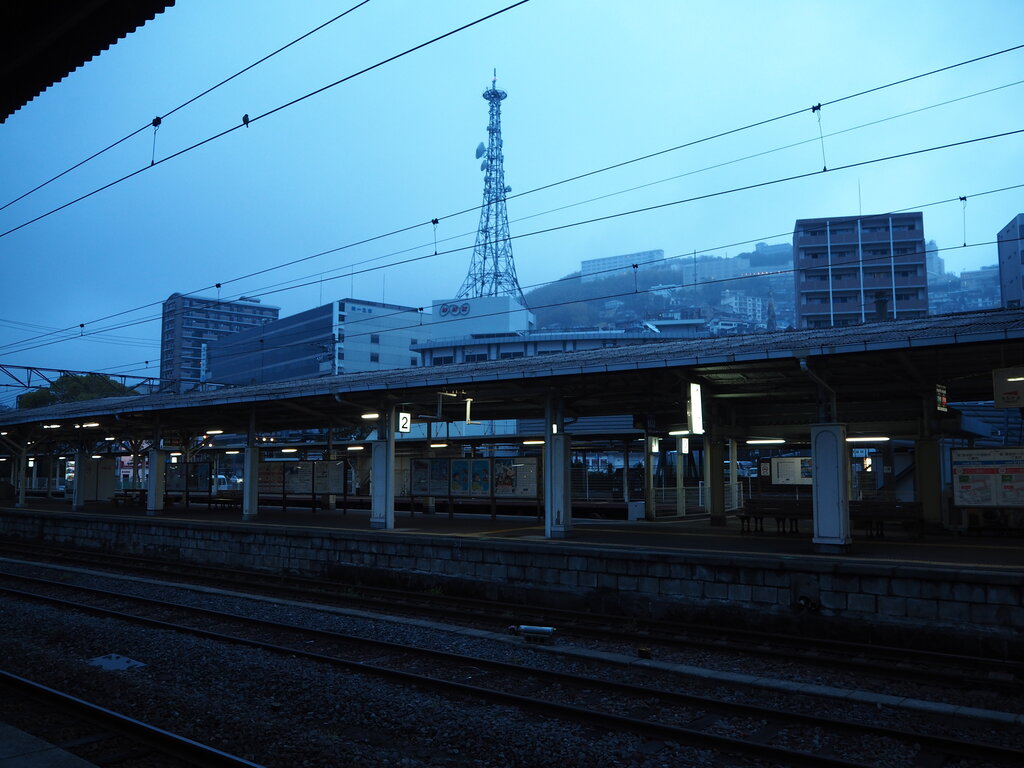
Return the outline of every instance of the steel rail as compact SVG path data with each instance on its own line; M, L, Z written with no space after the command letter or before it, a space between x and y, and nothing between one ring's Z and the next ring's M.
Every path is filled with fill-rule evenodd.
M112 560L119 560L129 567L149 573L212 580L220 584L248 590L260 586L303 599L324 598L379 607L383 598L389 611L401 607L464 619L469 615L479 619L515 617L518 623L556 625L563 635L577 634L597 639L616 639L631 643L644 642L721 651L744 652L833 669L839 667L892 677L897 671L903 678L929 683L941 681L965 685L985 685L994 689L1017 691L1024 680L1024 662L1011 659L997 659L916 648L908 648L730 627L719 627L696 624L679 625L667 622L562 609L537 608L466 597L445 596L440 599L427 594L365 585L341 585L306 577L274 575L209 565L184 569L169 561L155 567L153 560L103 553L102 557L76 552L72 555L87 563L109 567ZM68 550L35 545L38 551L59 553L66 561ZM967 666L977 671L976 677L956 670ZM928 669L913 668L911 664L930 664ZM16 554L25 555L25 545L20 545Z
M411 648L407 645L355 635L266 620L116 592L27 577L17 577L57 587L212 617L220 621L229 620L276 631L287 630L337 641L354 642L404 654L412 653L462 664L468 663L506 673L544 678L573 685L598 686L623 695L654 697L682 705L713 709L732 715L741 714L770 720L826 728L859 735L867 734L915 743L941 753L976 758L984 756L1006 761L1011 765L1024 764L1024 750L912 732L879 726L774 709L585 676L536 668L433 649ZM262 641L116 611L48 596L0 587L0 591L99 615L293 656L298 656L362 672L368 672L406 683L419 684L517 705L528 709L558 714L587 722L678 741L694 746L704 746L762 758L784 759L795 765L858 766L862 764L708 733L690 728L660 724L434 677L320 653L306 649Z

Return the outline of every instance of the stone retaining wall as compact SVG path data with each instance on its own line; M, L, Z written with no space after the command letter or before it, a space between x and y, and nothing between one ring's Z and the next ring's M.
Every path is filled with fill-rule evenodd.
M529 604L546 604L628 616L672 618L848 638L852 635L890 644L917 641L937 650L1019 656L1024 648L1024 606L1020 574L990 570L892 565L828 559L629 549L609 550L561 541L511 542L375 531L357 532L42 512L0 509L0 538L148 556L158 559L323 577L337 581L409 587Z

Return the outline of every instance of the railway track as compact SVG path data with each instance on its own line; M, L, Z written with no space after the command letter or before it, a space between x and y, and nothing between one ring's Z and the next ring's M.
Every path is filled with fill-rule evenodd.
M771 764L830 766L875 766L877 751L906 756L903 762L888 765L943 765L957 759L959 765L1019 766L1024 763L1024 751L1015 747L885 727L868 722L840 719L682 692L653 679L625 682L605 676L545 669L436 649L417 648L362 636L279 622L43 579L3 574L0 590L11 600L44 601L64 611L80 611L157 630L185 633L221 644L240 645L366 675L380 676L400 685L426 688L454 697L480 699L603 729L621 731L688 745ZM813 752L787 745L813 730L818 748ZM10 585L16 582L33 588L31 592Z
M503 623L557 626L561 636L599 640L612 640L643 648L643 652L653 655L682 648L753 655L767 660L772 658L832 670L843 669L856 674L887 679L895 677L931 685L957 686L1016 695L1024 684L1024 661L1000 656L964 655L926 649L895 647L801 635L791 635L738 628L675 623L578 611L541 608L463 597L333 582L327 580L192 564L181 565L167 561L19 543L16 548L0 542L0 553L14 558L41 557L55 562L167 579L174 578L236 590L339 605L444 618L467 625L490 627Z
M163 768L175 766L199 768L263 768L259 764L228 753L88 701L74 695L0 669L0 689L18 702L18 713L26 729L31 728L33 734L99 766L131 768L138 766L159 765Z

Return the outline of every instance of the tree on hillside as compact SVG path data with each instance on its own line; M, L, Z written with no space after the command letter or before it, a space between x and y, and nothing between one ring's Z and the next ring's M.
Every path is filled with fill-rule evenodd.
M129 388L101 374L63 374L48 387L41 387L19 396L17 402L18 408L27 409L62 403L82 401L107 397L131 395L138 394Z

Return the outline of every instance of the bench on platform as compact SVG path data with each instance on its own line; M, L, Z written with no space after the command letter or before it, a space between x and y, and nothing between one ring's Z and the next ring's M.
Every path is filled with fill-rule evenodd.
M923 535L923 510L920 502L862 500L850 503L850 513L851 525L862 527L869 538L885 538L886 523L898 524L914 538Z
M811 499L754 498L746 500L742 511L738 514L743 532L764 532L763 521L767 517L776 519L776 534L789 533L799 533L799 521L813 519Z
M920 502L861 500L849 502L850 525L862 528L868 538L884 538L886 533L886 524L898 524L915 537L923 534L923 512ZM808 499L751 498L746 501L742 511L738 513L742 532L764 532L763 520L767 517L776 519L776 534L799 533L799 521L814 519L812 501Z

